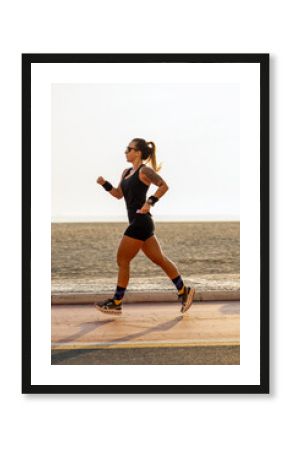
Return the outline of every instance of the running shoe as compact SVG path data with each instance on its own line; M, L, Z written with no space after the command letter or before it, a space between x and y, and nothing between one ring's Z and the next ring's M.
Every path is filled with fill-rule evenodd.
M121 314L122 312L122 301L121 303L117 305L114 300L115 299L109 299L101 303L95 304L95 307L100 311L104 313L113 314Z
M181 309L181 313L185 313L190 307L192 304L195 294L195 289L193 288L187 287L186 286L183 294L178 296L178 297L181 301L182 304Z

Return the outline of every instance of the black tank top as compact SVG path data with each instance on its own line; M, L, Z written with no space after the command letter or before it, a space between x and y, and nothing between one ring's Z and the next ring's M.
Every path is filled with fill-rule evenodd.
M146 196L149 186L139 180L139 172L141 167L146 164L142 164L129 178L125 179L125 178L129 173L131 169L127 170L122 180L121 185L122 190L124 197L126 203L129 221L131 222L138 213L135 212L142 207L146 200ZM150 213L147 214L151 215Z

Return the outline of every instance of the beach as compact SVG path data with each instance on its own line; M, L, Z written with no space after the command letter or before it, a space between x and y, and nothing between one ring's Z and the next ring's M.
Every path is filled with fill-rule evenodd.
M123 315L117 318L108 316L96 310L95 303L111 297L115 289L118 271L116 260L117 248L128 223L92 223L64 223L52 224L52 265L51 269L52 303L52 364L221 364L239 364L240 358L239 337L239 325L240 247L240 222L155 222L155 233L163 251L176 265L187 286L194 286L197 292L194 303L183 318L177 301L176 288L161 268L153 263L140 251L130 264L130 279L124 299Z
M95 292L114 288L118 271L116 256L118 245L127 226L126 222L110 223L92 222L88 223L51 223L51 261L51 277L52 293L71 292ZM240 222L155 222L155 233L163 251L175 264L185 280L194 280L209 289L239 290L240 252ZM157 290L172 288L172 283L160 267L154 264L140 251L130 264L130 288L136 290L140 289Z

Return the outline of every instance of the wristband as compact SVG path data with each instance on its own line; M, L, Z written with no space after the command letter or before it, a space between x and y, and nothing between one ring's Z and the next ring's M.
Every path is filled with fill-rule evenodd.
M148 203L153 206L154 206L154 205L159 199L155 196L151 196L147 199L147 203Z
M113 187L111 183L107 181L105 181L105 183L101 186L107 191L109 191L113 189Z

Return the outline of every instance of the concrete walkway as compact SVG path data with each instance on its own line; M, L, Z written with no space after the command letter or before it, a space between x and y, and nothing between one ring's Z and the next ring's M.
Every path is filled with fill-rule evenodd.
M115 287L116 280L111 277L92 280L87 279L83 280L70 280L52 281L52 304L92 304L112 297ZM204 274L184 278L184 283L189 286L194 286L197 292L196 299L200 301L228 301L240 300L240 279L239 274ZM125 303L152 302L172 302L176 303L177 298L176 294L176 290L171 282L166 277L138 278L131 277L125 296Z
M239 364L239 339L240 331L239 301L220 301L201 303L194 303L188 312L183 315L179 312L180 306L176 303L166 302L160 303L124 304L122 316L106 315L97 310L93 305L74 305L52 306L52 364Z

